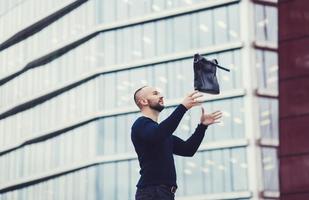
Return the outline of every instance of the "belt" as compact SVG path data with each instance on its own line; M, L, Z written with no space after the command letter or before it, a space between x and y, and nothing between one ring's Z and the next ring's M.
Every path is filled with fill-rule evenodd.
M167 189L172 193L175 194L177 189L177 186L172 186L164 185L160 184L162 185L158 185Z

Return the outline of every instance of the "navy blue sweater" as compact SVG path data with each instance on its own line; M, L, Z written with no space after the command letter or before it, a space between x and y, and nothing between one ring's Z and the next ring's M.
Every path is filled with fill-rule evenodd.
M141 168L140 173L141 176L137 185L138 188L142 188L149 185L154 185L163 184L172 186L172 185L176 186L176 173L173 155L174 154L182 156L192 156L194 155L203 139L207 126L200 124L196 128L194 133L190 136L188 140L184 141L178 137L171 134L175 131L187 109L181 104L171 113L171 115L159 124L148 117L142 116L137 119L132 126L131 133L131 138L138 156L139 163Z

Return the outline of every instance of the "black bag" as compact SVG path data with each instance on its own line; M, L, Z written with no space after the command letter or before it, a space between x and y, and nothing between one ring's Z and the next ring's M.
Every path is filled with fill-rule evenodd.
M214 59L210 61L198 54L195 54L194 57L194 67L193 65L194 71L194 89L203 92L211 94L219 94L220 92L220 88L217 80L216 73L216 69L217 67L224 70L229 71L231 71L230 70L223 67L219 66L217 61L218 60Z

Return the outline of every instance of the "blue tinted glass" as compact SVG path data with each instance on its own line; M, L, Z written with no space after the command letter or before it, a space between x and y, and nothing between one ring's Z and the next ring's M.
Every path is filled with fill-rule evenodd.
M103 177L103 165L99 165L95 166L96 179L95 180L95 186L97 199L102 199L103 197L103 182L105 177Z
M116 43L116 35L114 31L110 31L100 35L102 38L104 46L104 57L105 63L103 63L107 66L111 65L115 63L116 63Z
M153 21L152 23L148 23L143 26L143 35L141 39L142 39L142 46L144 58L153 58L151 57L155 56L155 49L156 45L155 34L155 24Z
M142 25L139 25L132 27L132 35L133 33L132 41L125 41L128 42L132 42L132 48L128 49L127 48L127 53L132 56L132 60L139 60L143 58L144 54L143 50L142 35L142 30L143 26Z
M268 20L267 29L267 37L268 41L274 42L276 45L278 41L278 14L277 7L266 6L266 15Z
M184 95L194 90L194 85L193 87L194 82L193 65L193 59L184 59L183 61L182 59L180 63L179 61L179 65L182 67L182 71L183 73L181 77L183 82L182 86L183 88L184 93L181 95Z
M166 39L166 44L163 46L166 46L166 53L171 53L175 51L175 47L174 40L173 38L175 34L174 27L174 20L176 19L170 18L172 19L167 19L165 25L166 32L165 32L167 40ZM159 45L158 48L161 48Z
M130 182L129 178L129 162L125 161L121 162L119 162L115 165L117 165L117 184L116 188L117 190L116 195L117 193L117 199L129 199L130 191L129 192L130 187L129 182ZM106 182L108 183L107 180Z
M265 64L264 62L263 70L265 70L264 75L266 75L267 89L278 92L278 55L276 52L264 51L265 59Z
M116 199L116 188L117 190L116 183L116 170L115 163L112 163L108 164L104 164L103 167L103 185L102 189L103 191L102 193L103 199L112 199L110 200Z
M117 6L116 5L117 9L117 16L118 20L121 19L125 19L129 17L129 10L130 12L129 6L132 5L128 3L128 1L121 0L117 0L116 2ZM101 1L103 0L99 0Z
M125 115L121 115L116 117L116 125L117 123L115 134L116 132L116 145L117 153L126 153L126 143L131 140L129 140L127 132L128 131L130 130L127 125L127 118Z
M261 5L256 4L255 7L255 13L256 33L256 40L264 42L264 41L271 42L277 44L278 40L278 16L277 9L276 7Z
M278 92L278 56L276 52L257 50L256 51L256 67L258 71L258 77L259 77L258 81L258 85L259 89L264 89L274 92Z
M124 107L131 103L132 93L130 86L131 88L131 83L129 80L129 71L123 71L116 73L116 84L117 82L115 94L117 96L116 101L116 106L119 107Z
M175 165L176 169L177 179L177 185L180 187L178 187L176 195L179 196L183 196L184 194L184 190L185 186L184 188L185 183L184 172L184 166L183 161L184 163L184 158L180 156L174 156Z
M116 133L115 128L116 130L116 125L115 123L116 119L114 118L109 117L104 119L104 146L103 144L104 151L103 151L105 155L108 154L114 154L116 150L116 144L115 146L116 140Z
M213 192L215 193L224 192L224 175L223 170L225 166L223 164L223 152L221 151L212 151L213 173L213 186L214 184Z
M266 37L265 39L266 35L264 34L265 32L265 27L267 23L267 19L266 19L264 11L264 7L262 5L256 4L255 5L255 14L256 32L256 40L259 41L265 41Z
M244 104L242 98L235 98L233 99L232 100L232 114L231 118L232 122L232 132L233 138L239 139L237 138L243 138L245 134L244 133L245 124L244 113Z
M191 16L185 16L187 15L179 17L178 18L174 20L174 38L173 36L174 43L174 47L176 51L183 51L188 49L192 46L191 44L192 36L191 29L192 31L191 22Z
M225 7L221 7L216 9L215 9L213 13L214 17L214 30L215 44L217 44L224 43L228 41L228 32L227 15L227 8Z
M273 139L278 139L278 100L274 99L264 98L259 98L259 106L260 120L259 122L260 126L260 130L262 138Z
M233 191L232 184L232 169L230 160L229 160L231 156L231 150L229 149L224 149L223 151L222 149L223 159L222 166L220 166L220 171L221 169L224 175L224 191L227 192L231 192Z
M170 94L168 94L167 85L169 80L168 79L167 73L166 64L159 64L161 65L157 65L152 69L154 69L154 73L153 74L155 78L154 79L154 85L160 92L161 93L167 98L171 98Z
M205 10L207 11L199 12L198 15L198 19L195 25L193 30L196 30L197 32L198 37L194 37L195 40L197 40L197 47L207 47L214 44L214 38L213 34L214 28L213 11L211 10Z
M159 21L155 23L156 27L155 28L156 38L156 42L155 42L157 47L156 48L156 54L157 56L164 55L167 51L167 42L169 41L167 35L167 22L165 21Z
M120 29L116 31L115 30L116 39L115 37L116 52L117 54L116 59L117 59L116 63L124 63L131 59L131 54L128 54L128 49L131 49L131 40L132 42L131 35L131 29L129 28L127 29Z
M263 170L263 174L264 182L263 180L265 190L275 191L279 191L279 187L278 166L278 160L277 149L275 148L262 148L262 160Z
M168 97L172 99L182 98L184 96L183 85L187 84L189 84L184 82L184 77L182 69L181 61L176 61L178 62L170 62L166 64L167 68L168 82L167 81L168 93Z
M229 41L236 41L240 39L239 15L239 6L238 4L234 4L227 7L228 17L228 35Z
M231 157L229 158L231 163L232 163L232 168L233 174L232 172L233 187L233 191L242 191L247 190L248 186L248 175L247 171L248 165L246 159L245 149L241 148L234 148L236 149L231 149Z
M218 80L220 84L220 91L225 91L230 90L236 88L236 87L233 83L233 81L235 73L233 72L229 72L222 70L221 71L218 67L217 70L217 74ZM227 68L230 68L230 66L233 66L233 52L227 52L223 53L220 53L216 58L221 66L223 66Z
M191 158L186 158L183 164L183 173L185 181L184 188L184 193L187 195L191 195L202 194L203 190L203 178L201 169L202 165L202 157L201 153L197 153ZM194 187L191 186L195 185L194 186Z
M133 124L138 117L137 114L133 113L135 114L131 114L126 116L127 120L127 130L125 130L125 134L127 135L127 141L126 139L125 144L126 148L125 148L127 152L135 152L134 149L133 143L131 141L131 128Z
M135 195L136 189L136 185L140 177L139 171L140 169L139 165L138 160L134 160L130 161L130 170L129 168L130 172L130 196L133 200Z
M214 189L213 180L213 172L214 168L213 167L213 163L212 158L211 151L208 151L203 153L203 160L202 169L203 177L204 184L203 182L204 188L204 192L207 194L212 193Z
M214 133L213 132L215 141L226 140L232 138L232 119L233 117L231 112L232 108L232 103L230 99L226 100L222 100L213 102L213 108L214 110L212 112L219 110L223 113L223 117L219 120L222 122L215 125L213 125Z
M104 108L107 110L109 110L115 107L116 105L115 97L116 93L116 88L115 90L116 85L116 81L115 74L105 74L107 75L103 76L104 80L104 106L105 104Z

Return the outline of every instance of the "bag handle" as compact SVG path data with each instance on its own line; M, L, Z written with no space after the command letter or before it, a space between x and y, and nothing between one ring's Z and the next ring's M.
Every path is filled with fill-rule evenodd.
M200 55L201 54L196 53L194 56L194 63L196 63L201 60L204 59L208 62L212 63L212 64L221 69L226 71L230 72L230 69L228 69L219 65L218 64L217 60L216 59L212 60L215 62L213 62L209 60L208 60Z
M230 69L228 69L219 65L216 63L212 62L208 60L205 61L210 62L217 67L223 70L230 72Z

